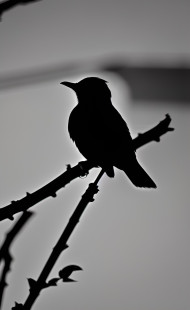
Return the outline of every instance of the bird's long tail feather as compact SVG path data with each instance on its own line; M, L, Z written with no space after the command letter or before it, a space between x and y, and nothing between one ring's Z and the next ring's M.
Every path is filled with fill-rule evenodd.
M124 170L128 177L134 185L138 187L151 188L155 188L157 187L153 180L150 177L147 173L138 162L137 160L129 167L128 167L125 169Z

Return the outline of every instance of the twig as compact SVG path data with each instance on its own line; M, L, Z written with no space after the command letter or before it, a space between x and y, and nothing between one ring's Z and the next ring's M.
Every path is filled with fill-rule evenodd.
M56 192L62 188L70 182L76 178L88 173L90 169L94 168L93 164L87 161L85 161L73 167L68 166L68 169L62 174L52 181L36 191L32 193L26 193L26 196L19 200L13 201L8 205L4 207L0 208L0 221L7 219L14 220L13 215L19 212L25 211L41 201L49 197L56 197ZM133 141L135 150L146 144L152 141L156 141L159 142L161 136L170 131L175 130L169 127L171 120L170 116L166 113L166 117L157 125L143 134L139 134Z
M160 142L160 137L166 133L175 129L170 127L169 126L171 122L171 118L169 114L166 114L164 119L158 123L159 124L144 133L140 133L133 141L135 150L136 149L139 148L144 145L152 141L159 142Z
M29 219L33 214L33 212L27 211L29 212L24 212L16 222L14 226L11 229L6 235L6 237L0 249L0 263L4 262L4 265L1 273L0 280L0 309L1 309L3 297L7 283L6 281L7 275L11 268L11 264L13 259L12 255L10 253L10 249L11 245L16 237Z
M30 287L29 294L24 304L25 305L20 304L16 304L16 305L13 309L17 309L30 310L41 291L45 288L56 285L55 282L56 278L51 280L46 283L47 278L49 275L53 267L61 253L68 247L67 242L72 233L79 221L81 216L83 213L89 202L91 202L94 200L94 196L98 191L98 183L102 176L103 176L104 172L102 169L94 183L90 183L86 191L83 195L79 203L69 220L67 225L58 241L54 247L51 254L48 259L41 273L36 281L33 279L28 279L29 285Z

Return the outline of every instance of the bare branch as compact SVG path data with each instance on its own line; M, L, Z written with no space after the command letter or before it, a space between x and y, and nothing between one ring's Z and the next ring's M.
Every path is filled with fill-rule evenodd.
M11 265L13 258L11 254L10 253L10 248L14 240L27 222L33 214L34 213L29 211L27 212L23 212L23 213L15 224L11 229L6 235L6 237L0 249L0 263L4 262L4 266L3 266L0 278L0 309L2 305L3 296L6 288L8 284L7 284L6 280L8 272L11 270Z
M78 177L84 176L84 174L88 173L89 170L94 167L94 166L87 161L78 164L72 168L71 169L69 165L67 170L52 181L36 191L32 193L26 193L26 196L19 200L15 201L13 201L8 205L2 208L0 208L0 221L7 219L14 220L13 215L20 212L25 211L41 201L49 197L51 197L55 198L56 196L56 192L63 187L73 180Z
M136 149L139 148L144 145L152 141L159 142L160 142L160 137L166 133L175 129L169 126L171 122L171 118L169 114L166 114L165 119L164 119L158 123L159 124L144 133L140 133L133 141L135 150Z
M23 310L30 310L38 297L41 291L42 290L49 287L51 282L54 281L53 285L56 285L58 279L56 278L51 279L48 283L46 282L48 277L56 262L61 253L68 247L67 242L79 221L81 216L90 202L94 201L94 196L98 191L98 183L104 173L103 168L98 176L94 182L95 183L90 183L86 191L82 196L80 201L69 220L63 232L55 246L53 248L52 252L49 257L42 271L37 280L31 279L28 280L30 288L28 297L23 305L21 304ZM78 265L77 268L78 271Z

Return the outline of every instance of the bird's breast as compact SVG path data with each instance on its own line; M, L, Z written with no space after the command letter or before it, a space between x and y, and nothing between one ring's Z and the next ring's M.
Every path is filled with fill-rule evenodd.
M94 157L97 152L97 148L101 148L101 141L103 141L103 136L105 124L106 120L105 120L102 112L98 108L82 107L79 105L77 105L70 114L68 126L69 133L71 138L75 143L79 150L85 158L89 159Z
M94 131L97 125L97 120L98 116L96 111L93 111L87 108L82 108L78 106L76 106L73 110L70 115L69 120L68 128L70 136L75 142L78 140L82 140L88 137L90 137L90 132L92 135L92 131Z

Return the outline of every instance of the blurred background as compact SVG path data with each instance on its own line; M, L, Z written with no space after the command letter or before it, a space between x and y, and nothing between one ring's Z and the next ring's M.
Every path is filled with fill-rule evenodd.
M75 82L86 76L98 76L108 81L114 104L128 122L132 137L149 129L165 117L166 112L170 114L175 131L162 136L160 143L153 142L138 150L137 155L140 161L157 184L157 190L142 190L134 188L122 172L117 170L114 180L104 176L99 185L100 190L93 204L89 205L78 226L68 242L69 247L59 259L51 275L56 277L59 270L68 264L78 264L85 270L72 275L79 282L61 284L55 288L50 288L42 292L33 309L80 310L190 310L190 274L189 263L190 257L189 240L190 236L189 219L190 215L189 200L190 149L189 132L190 111L189 106L190 92L187 86L190 75L190 23L189 18L190 2L185 0L105 0L97 1L77 0L43 0L23 6L17 6L3 14L0 25L0 206L8 205L11 200L21 199L28 192L33 192L63 172L68 164L75 165L83 158L70 139L67 130L68 117L76 103L76 99L72 91L60 85L60 81L67 80ZM37 278L48 256L89 183L94 180L99 170L94 169L87 178L75 180L59 193L56 199L48 199L33 207L35 215L16 240L12 249L15 258L8 278L9 286L4 297L3 309L10 309L14 302L24 302L28 294L27 278ZM13 224L5 219L0 226L0 241L4 240L5 233Z

